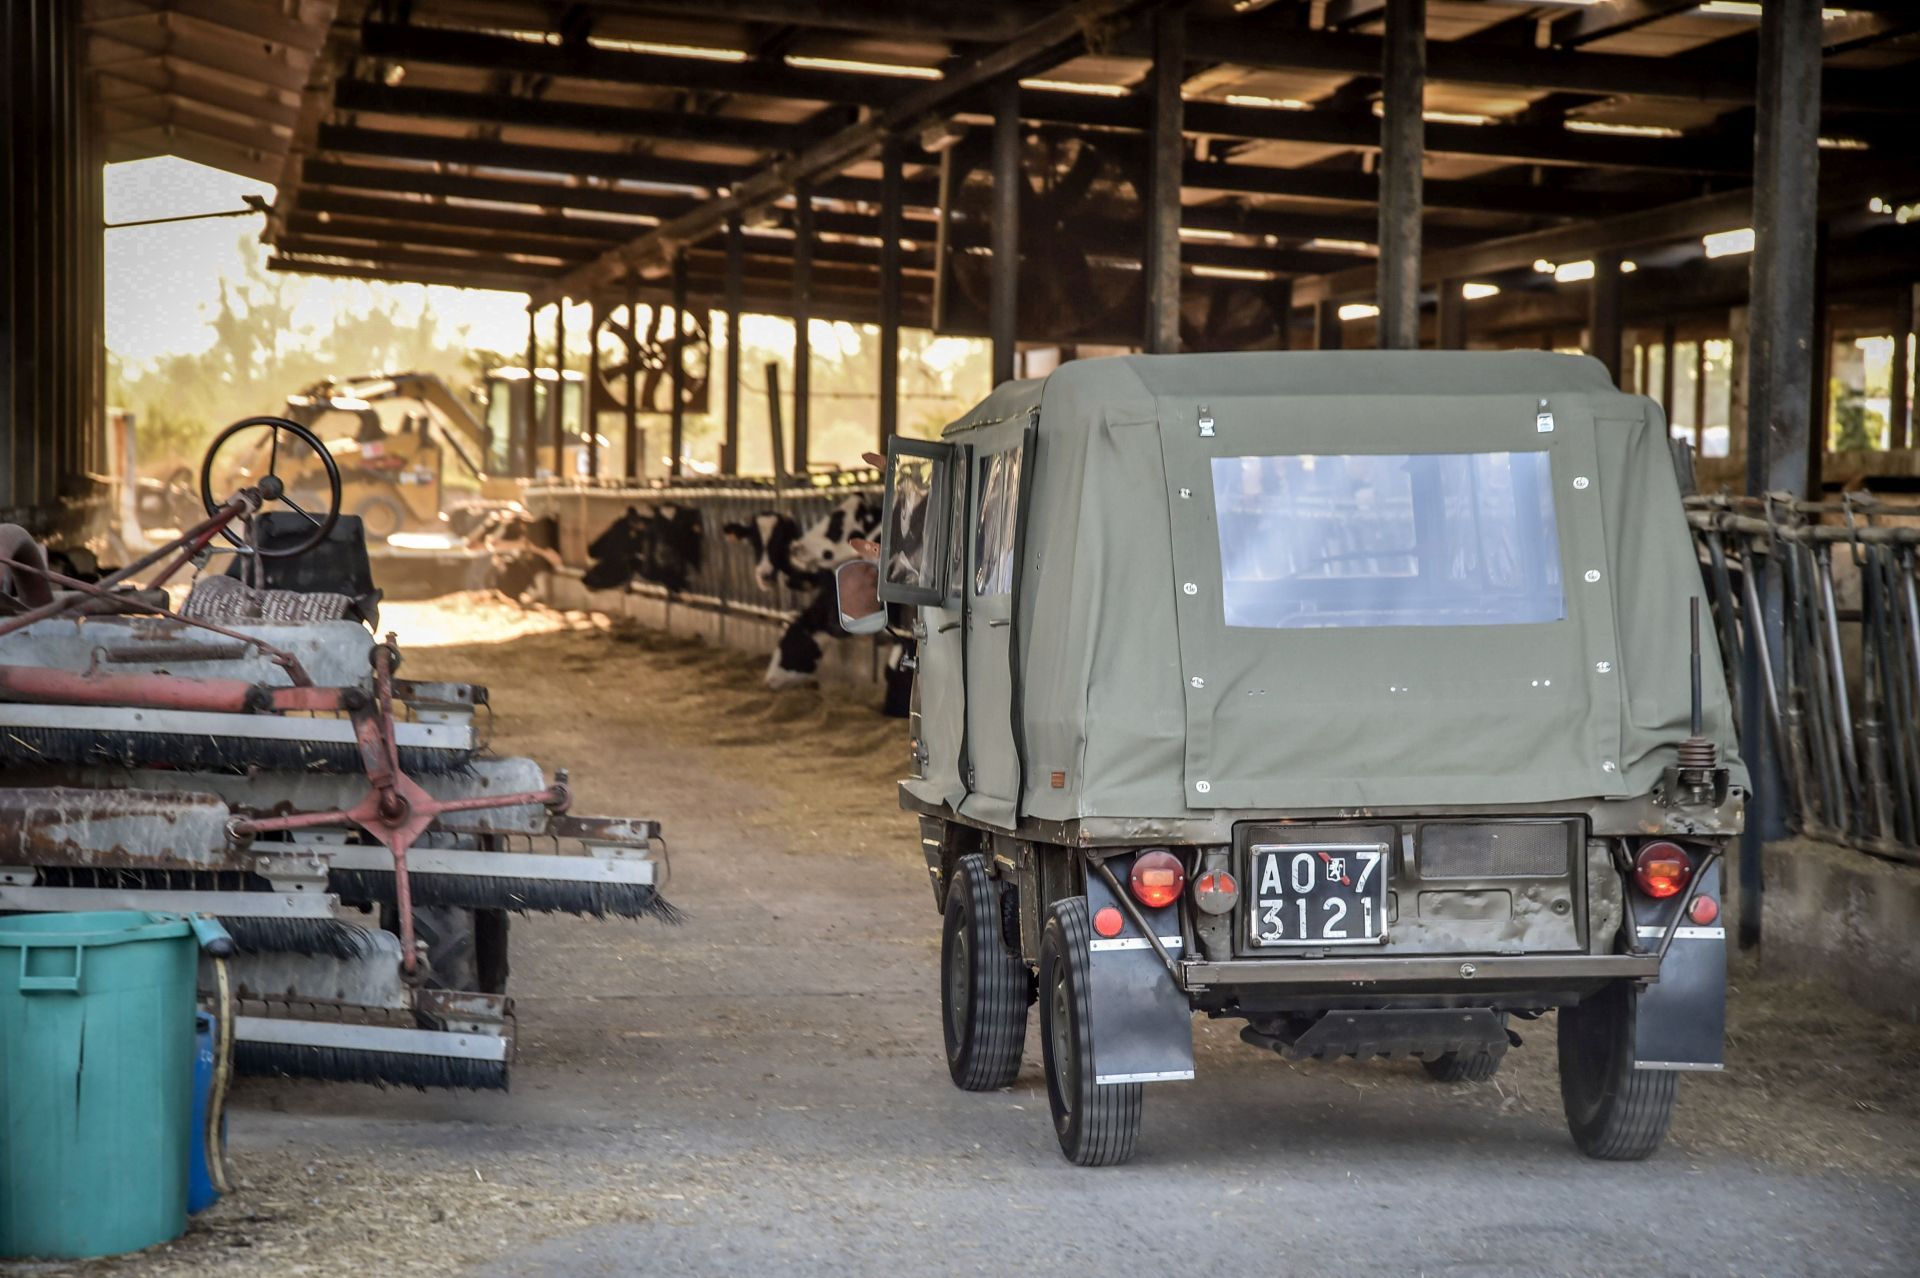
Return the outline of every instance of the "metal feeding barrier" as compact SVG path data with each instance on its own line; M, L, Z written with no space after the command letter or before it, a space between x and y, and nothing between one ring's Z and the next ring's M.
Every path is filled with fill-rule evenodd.
M656 487L612 482L552 484L530 488L525 499L532 513L560 517L560 556L569 567L585 568L591 560L586 547L630 507L692 506L702 513L702 556L683 589L670 594L679 603L782 621L812 602L813 590L796 590L777 577L771 589L762 588L755 575L756 553L749 544L728 538L723 531L728 523L751 524L756 516L770 512L787 515L804 530L828 515L835 505L856 494L879 501L881 489L877 471L853 470L784 479L727 476L682 480ZM668 594L662 587L636 580L630 588L644 593Z
M1691 497L1686 500L1737 716L1747 713L1749 667L1742 659L1751 635L1759 640L1760 699L1785 782L1784 810L1789 827L1806 836L1920 864L1920 589L1915 572L1920 550L1920 507L1850 495L1836 502L1804 502L1781 497ZM1783 608L1778 626L1753 626L1763 614L1758 577L1748 566L1778 574ZM1750 726L1738 723L1744 741Z

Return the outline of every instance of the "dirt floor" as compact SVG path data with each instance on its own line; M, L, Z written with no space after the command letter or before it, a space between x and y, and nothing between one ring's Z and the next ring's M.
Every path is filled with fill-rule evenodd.
M688 914L684 926L545 918L514 921L519 1053L511 1094L424 1094L330 1085L243 1082L230 1119L240 1191L197 1219L184 1239L125 1260L34 1272L86 1274L248 1274L1003 1273L1048 1264L1113 1272L1910 1274L1920 1239L1920 1028L1865 1014L1819 988L1735 975L1727 1074L1685 1078L1671 1145L1645 1165L1592 1164L1573 1152L1560 1118L1551 1020L1520 1026L1527 1042L1488 1084L1439 1086L1414 1065L1383 1062L1290 1065L1238 1042L1234 1025L1197 1023L1198 1082L1150 1087L1139 1155L1128 1167L1085 1172L1057 1157L1034 1047L1015 1087L985 1096L957 1092L944 1074L936 998L937 926L913 827L892 796L905 732L872 709L877 693L759 688L761 659L594 621L469 597L386 610L409 653L408 676L482 681L493 689L497 749L572 768L579 811L659 816L675 858L669 897Z

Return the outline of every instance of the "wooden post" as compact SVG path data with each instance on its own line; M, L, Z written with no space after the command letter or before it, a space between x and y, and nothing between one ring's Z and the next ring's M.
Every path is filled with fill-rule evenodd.
M743 247L743 232L741 216L736 212L728 217L723 291L724 295L727 352L724 369L726 401L721 464L722 474L738 475L740 463L739 442L741 374L740 315L742 303Z
M1176 353L1180 348L1180 239L1182 168L1185 156L1182 87L1185 78L1186 42L1184 10L1174 6L1157 12L1152 19L1154 57L1150 95L1149 174L1144 263L1146 308L1144 349L1148 353Z
M899 353L901 306L901 239L903 210L902 142L891 135L882 147L882 205L880 215L880 266L878 318L880 344L878 364L878 450L884 454L890 439L897 433L899 413Z
M1438 324L1437 345L1439 349L1464 350L1467 344L1467 326L1466 301L1463 291L1463 280L1442 280L1438 287Z
M686 253L682 250L674 253L671 281L674 316L673 333L669 346L670 440L671 449L669 471L671 477L677 479L683 476L683 465L686 385L685 378L684 342L686 334L687 280Z
M1618 250L1595 254L1594 273L1589 289L1588 352L1603 363L1615 385L1621 385L1623 346L1621 289L1622 274L1620 269L1622 255Z
M792 280L792 301L794 336L794 395L792 465L793 473L805 475L809 464L810 394L810 336L811 284L814 243L814 215L810 183L802 181L795 184L795 253Z
M1890 374L1889 448L1904 449L1910 446L1911 436L1909 421L1911 398L1910 390L1911 370L1909 347L1915 324L1915 286L1903 282L1896 294L1892 336L1893 346Z
M991 155L992 176L991 269L989 312L992 378L996 386L1015 377L1017 343L1020 188L1024 180L1020 160L1019 86L1016 79L1008 76L992 88L994 119Z
M1377 272L1378 346L1382 349L1417 349L1420 344L1420 271L1424 136L1423 106L1426 57L1425 0L1386 0L1382 74L1383 78L1378 220L1380 253Z

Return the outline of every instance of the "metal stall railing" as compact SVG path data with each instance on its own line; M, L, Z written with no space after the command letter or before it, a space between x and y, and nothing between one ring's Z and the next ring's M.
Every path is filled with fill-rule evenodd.
M1762 625L1761 700L1785 781L1784 809L1789 827L1803 835L1920 865L1920 589L1915 572L1920 550L1920 506L1897 506L1868 497L1822 502L1720 496L1686 499L1737 717L1742 713L1743 652L1762 604L1749 563L1779 574L1785 615L1778 634ZM1739 723L1743 741L1753 726Z
M828 515L835 505L857 494L878 502L881 490L878 472L864 469L790 478L785 481L727 476L640 487L611 481L540 485L528 489L525 501L533 515L558 517L561 559L569 568L584 569L590 562L587 546L631 506L656 509L665 506L692 506L702 513L702 556L685 589L670 594L675 603L784 621L812 601L813 590L795 590L777 577L771 589L763 589L755 576L756 553L750 545L727 538L722 530L729 523L751 524L756 516L769 512L786 514L804 530ZM629 589L663 596L669 593L653 583L635 581Z

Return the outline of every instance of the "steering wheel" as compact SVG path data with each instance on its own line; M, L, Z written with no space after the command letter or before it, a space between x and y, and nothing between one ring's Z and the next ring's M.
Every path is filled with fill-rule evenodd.
M214 499L212 484L215 458L228 442L247 431L270 430L266 473L251 477L262 498L262 506L278 501L306 519L314 527L310 535L292 545L273 548L251 547L228 526L220 530L230 543L266 558L292 557L303 553L324 542L342 512L342 482L337 462L321 440L307 428L282 417L259 416L242 419L225 428L210 444L202 460L199 476L200 497L208 516L217 514L223 505ZM323 514L312 513L295 501L277 474L280 438L283 431L317 456L324 470L328 486L327 505Z

